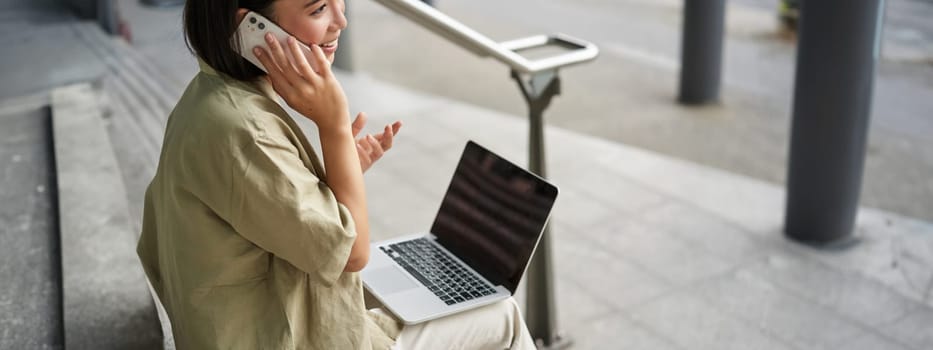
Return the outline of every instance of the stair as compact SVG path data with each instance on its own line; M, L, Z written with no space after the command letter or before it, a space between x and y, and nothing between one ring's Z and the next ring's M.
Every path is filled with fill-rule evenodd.
M162 347L162 331L146 278L135 252L138 234L131 229L131 220L127 212L127 199L120 172L102 117L96 90L87 83L55 88L51 94L52 131L54 143L54 155L57 184L61 264L62 268L61 286L65 349L157 349Z
M100 57L107 67L107 72L101 80L101 88L104 92L105 102L109 109L105 111L105 117L109 122L108 129L127 190L130 213L135 225L134 229L139 233L144 192L157 166L165 122L167 117L184 88L169 81L164 73L146 59L121 37L110 37L92 23L86 23L75 28L81 38Z
M75 27L77 34L106 66L106 72L98 82L101 93L104 119L107 123L106 127L122 177L132 231L138 236L141 226L145 190L155 173L158 163L165 123L171 110L183 91L184 86L174 82L121 37L110 37L93 23L86 23ZM154 294L164 336L163 349L174 349L174 342L167 316Z
M47 98L23 98L15 100L0 100L0 184L0 202L7 205L0 205L0 284L0 349L33 349L62 348L64 344L61 301L61 272L60 249L56 210L57 206L55 172L51 147L50 119Z
M95 23L57 17L50 22L23 20L5 15L1 27L11 29L0 36L0 41L19 54L6 56L2 70L7 83L0 99L0 127L4 132L1 166L7 175L0 196L6 204L0 211L0 223L17 225L15 229L2 230L4 262L0 277L13 288L2 288L0 295L0 329L10 333L0 337L0 348L151 349L174 348L168 323L162 323L134 249L138 238L143 191L156 167L165 117L182 89L159 78L161 74L137 55L123 39L107 36Z

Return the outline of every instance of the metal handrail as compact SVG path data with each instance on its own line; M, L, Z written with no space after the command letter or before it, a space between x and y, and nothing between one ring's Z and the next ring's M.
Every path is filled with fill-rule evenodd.
M449 16L418 0L373 0L435 33L481 57L492 57L507 65L514 71L526 74L533 74L556 69L593 60L598 56L599 49L592 43L563 34L539 35L499 43L457 21ZM549 45L556 45L571 49L571 51L549 57L531 60L520 55L516 52Z

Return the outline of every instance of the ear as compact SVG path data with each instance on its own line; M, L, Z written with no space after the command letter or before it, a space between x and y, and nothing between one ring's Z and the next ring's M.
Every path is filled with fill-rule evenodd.
M236 12L235 11L236 23L239 24L244 19L249 10L244 8L238 8Z

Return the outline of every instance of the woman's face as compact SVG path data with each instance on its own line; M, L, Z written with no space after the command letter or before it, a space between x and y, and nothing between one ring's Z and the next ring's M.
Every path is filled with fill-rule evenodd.
M277 0L272 5L277 24L283 29L308 46L317 45L321 47L329 61L333 62L338 43L338 39L342 31L347 25L347 21L344 15L345 9L345 0Z

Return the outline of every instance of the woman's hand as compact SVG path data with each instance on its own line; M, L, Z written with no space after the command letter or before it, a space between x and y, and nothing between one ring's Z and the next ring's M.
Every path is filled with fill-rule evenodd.
M383 154L391 148L393 143L393 138L398 132L403 124L399 120L392 124L385 126L383 132L375 135L369 134L356 140L357 151L360 159L360 164L363 172L367 171L375 162L383 156ZM352 131L355 139L368 121L365 113L360 112L352 124Z
M270 33L265 36L271 53L260 47L253 48L254 52L268 72L268 76L274 89L285 101L292 108L315 123L322 132L346 126L348 122L348 106L345 94L330 68L330 63L319 46L311 45L310 63L302 51L297 40L292 35L287 38L287 50L283 49L279 41Z

